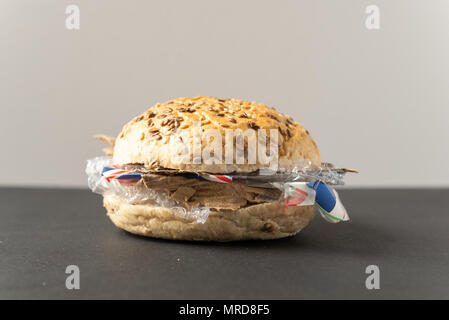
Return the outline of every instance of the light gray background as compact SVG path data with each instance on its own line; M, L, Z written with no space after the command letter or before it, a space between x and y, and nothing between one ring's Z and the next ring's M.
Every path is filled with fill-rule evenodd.
M308 129L319 145L324 160L359 169L362 174L347 179L350 186L448 186L449 90L449 1L374 0L306 1L207 1L113 1L109 0L81 1L42 0L35 1L0 0L0 112L1 126L0 185L86 186L84 167L86 159L100 154L102 144L90 138L97 133L116 135L124 123L153 104L177 97L203 95L239 98L263 102L291 115ZM68 4L78 4L81 11L81 30L72 32L65 28L65 9ZM365 28L365 7L374 3L381 8L381 30L370 31Z

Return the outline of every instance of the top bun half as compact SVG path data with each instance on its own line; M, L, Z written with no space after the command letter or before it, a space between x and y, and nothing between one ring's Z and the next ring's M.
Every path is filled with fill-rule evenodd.
M213 139L194 139L209 129L218 129L222 136L222 144L225 144L225 129L239 129L243 131L250 129L266 129L267 142L270 136L270 129L276 129L278 133L278 164L282 167L292 166L302 160L307 159L318 165L321 161L319 150L307 130L287 116L277 112L264 104L234 99L221 99L201 96L192 98L180 98L155 105L141 115L133 119L125 125L116 140L113 155L114 162L118 164L140 164L149 169L160 167L195 172L229 173L234 172L250 172L270 166L258 161L254 163L247 163L246 155L244 164L225 163L225 152L223 147L221 163L191 163L194 161L179 161L180 148L190 141L200 141L201 150L212 147ZM198 123L200 130L195 131L194 126L198 127ZM193 147L190 151L193 159ZM235 138L231 143L235 146ZM245 140L245 148L249 147Z

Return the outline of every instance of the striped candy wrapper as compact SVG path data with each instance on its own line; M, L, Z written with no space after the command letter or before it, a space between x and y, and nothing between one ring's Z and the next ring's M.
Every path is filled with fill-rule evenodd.
M325 220L332 223L337 223L341 221L348 221L350 220L346 210L340 200L337 192L321 181L315 181L311 182L286 182L284 186L284 206L297 206L310 205L314 204L319 210L320 213Z
M205 180L221 183L232 183L232 176L226 175L201 175L200 177Z
M143 173L133 171L129 171L118 168L110 167L104 167L102 171L102 175L109 183L113 179L117 180L121 183L134 183L138 181L142 178ZM204 180L216 182L221 183L232 183L232 176L226 175L212 175L201 175L195 176ZM189 177L193 177L190 173L185 175Z
M109 183L113 179L115 179L124 184L132 184L140 180L143 174L139 172L134 172L115 168L111 167L104 167L102 171L102 175Z

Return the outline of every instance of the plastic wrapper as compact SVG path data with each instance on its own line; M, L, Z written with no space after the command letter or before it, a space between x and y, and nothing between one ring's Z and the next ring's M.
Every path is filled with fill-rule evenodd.
M151 173L180 176L187 178L204 180L219 183L236 183L261 190L254 201L269 202L280 201L285 207L292 206L315 205L325 220L333 223L350 220L336 192L328 185L342 185L344 176L348 172L355 172L355 170L335 168L332 164L323 163L321 167L312 166L311 161L303 160L296 165L288 168L281 168L276 172L265 170L249 173L238 173L230 175L224 175L205 173L191 173L161 168ZM132 204L142 204L168 208L177 215L184 219L203 224L209 216L210 208L205 206L187 207L180 201L173 200L165 190L147 188L141 181L143 176L148 173L148 169L135 165L115 166L110 156L103 156L91 159L87 161L86 173L88 177L88 186L93 192L104 195L113 194ZM281 192L272 192L274 190Z
M171 209L175 214L184 219L194 221L200 223L204 223L207 219L210 212L209 208L203 206L186 209L179 203L170 199L164 191L160 190L152 190L136 185L135 179L109 179L103 174L104 168L112 165L112 159L108 155L91 159L87 161L86 172L88 179L88 186L93 192L104 195L111 194L118 196L131 204L139 204L152 205Z

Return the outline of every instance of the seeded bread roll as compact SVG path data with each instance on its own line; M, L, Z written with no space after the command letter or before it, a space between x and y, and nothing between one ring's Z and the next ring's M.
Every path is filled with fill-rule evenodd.
M237 164L234 162L226 165L224 147L221 157L221 163L193 163L193 147L187 152L191 163L186 163L185 158L180 158L180 154L184 154L186 145L198 138L198 134L193 129L195 125L200 125L202 132L208 129L218 129L223 137L221 145L225 144L225 129L239 129L243 132L248 129L266 129L267 141L270 136L270 129L278 129L278 162L280 166L287 167L295 164L304 159L309 159L317 165L321 162L319 151L314 141L303 127L289 117L277 112L263 104L234 99L222 99L199 96L201 97L175 99L161 104L157 104L125 125L116 140L113 152L114 162L118 164L127 164L132 163L141 164L151 169L161 167L194 172L208 171L218 173L241 172L250 172L270 165L266 163L260 163L259 159L254 163ZM201 139L200 132L201 150L209 147L212 140ZM232 145L235 151L235 138ZM249 147L245 144L245 150Z
M304 128L289 117L279 113L263 104L233 99L222 99L207 97L175 99L162 104L157 104L125 125L115 141L113 152L113 159L116 164L140 164L149 169L164 168L194 172L226 173L233 172L251 172L271 165L268 163L261 163L258 158L256 163L248 163L248 155L254 145L245 140L244 147L245 164L237 164L235 155L237 151L236 138L222 139L221 144L222 154L216 154L214 148L213 157L222 163L207 163L202 158L200 163L193 163L178 155L186 155L186 147L197 142L201 155L206 150L210 155L211 145L218 146L216 141L204 138L209 129L217 129L221 137L226 137L226 133L238 131L265 129L267 137L265 142L270 141L273 134L278 136L278 163L282 168L297 164L300 160L307 159L318 165L322 162L316 144ZM210 208L210 215L204 224L186 220L171 209L153 204L133 204L113 194L104 194L104 205L112 222L118 227L136 234L152 237L179 240L224 241L258 239L274 239L294 235L307 225L314 215L314 206L286 207L277 198L268 200L265 191L234 185L225 187L217 182L206 181L192 183L185 178L154 177L154 172L143 177L143 184L138 185L152 190L159 188L186 207L197 202ZM233 152L233 163L226 163L224 145L230 142ZM193 148L187 150L188 159L193 161L195 153ZM174 185L169 185L175 178L178 182Z

